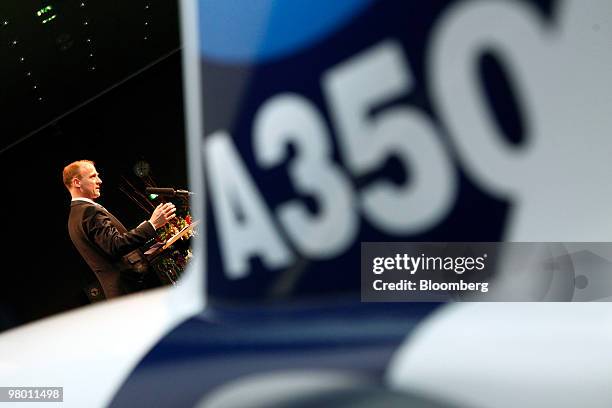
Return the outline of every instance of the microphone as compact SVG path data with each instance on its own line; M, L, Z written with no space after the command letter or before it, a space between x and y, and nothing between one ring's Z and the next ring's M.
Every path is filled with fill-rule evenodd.
M149 194L153 194L171 197L175 197L176 196L181 197L185 197L189 196L194 195L194 193L186 190L176 190L173 188L161 188L147 187L145 191Z

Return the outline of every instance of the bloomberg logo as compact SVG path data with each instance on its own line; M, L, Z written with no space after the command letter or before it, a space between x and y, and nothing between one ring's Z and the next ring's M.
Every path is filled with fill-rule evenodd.
M339 2L318 25L283 23L292 35L281 40L282 27L261 25L266 33L251 53L235 49L224 54L202 34L203 61L210 59L216 70L247 63L255 91L241 90L249 99L247 112L233 115L247 125L230 122L207 130L204 152L210 201L224 274L232 281L250 276L253 258L269 271L287 268L301 258L322 262L343 256L362 240L364 224L384 237L403 239L427 235L446 222L458 202L462 178L492 199L508 204L498 239L513 241L609 241L612 237L612 183L606 182L612 171L612 114L612 83L608 80L612 59L607 45L612 37L611 4L603 0L590 2L572 1L544 2L462 1L430 7L435 11L406 7L407 11L429 13L430 24L416 41L409 37L417 29L407 23L402 32L388 28L380 18L375 28L366 30L391 2ZM500 104L483 79L483 65L505 84L506 97ZM277 24L282 13L264 1L256 7L268 6L266 23ZM202 93L209 101L218 97L206 93L206 68ZM316 1L309 12L325 14ZM288 2L295 17L299 2ZM289 184L275 185L275 177ZM401 176L390 175L389 166Z

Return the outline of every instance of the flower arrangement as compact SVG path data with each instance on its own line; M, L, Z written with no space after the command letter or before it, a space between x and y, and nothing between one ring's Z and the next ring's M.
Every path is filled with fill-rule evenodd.
M192 258L192 252L189 246L188 241L190 237L197 235L195 227L193 228L178 241L173 244L167 251L154 265L154 269L157 271L158 275L165 284L175 284L178 279ZM163 227L158 230L156 240L161 243L165 242L193 223L192 218L188 211L181 211L177 210L177 215Z
M190 248L184 249L175 249L167 256L162 258L155 266L155 268L163 283L168 284L175 284L193 256Z
M157 242L166 242L168 239L177 234L183 229L188 226L192 224L192 220L191 216L187 210L184 214L180 214L177 210L177 216L171 220L163 227L158 230L158 234L156 238ZM184 238L187 239L196 234L194 229L187 234Z

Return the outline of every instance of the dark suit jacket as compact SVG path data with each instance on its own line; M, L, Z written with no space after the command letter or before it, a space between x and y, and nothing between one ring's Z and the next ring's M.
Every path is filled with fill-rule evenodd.
M79 252L98 278L107 299L131 292L121 272L129 269L129 265L122 257L142 246L147 241L156 236L155 230L149 222L144 222L137 227L129 231L125 228L121 222L101 206L78 200L71 202L71 208L68 223L68 230L72 241Z

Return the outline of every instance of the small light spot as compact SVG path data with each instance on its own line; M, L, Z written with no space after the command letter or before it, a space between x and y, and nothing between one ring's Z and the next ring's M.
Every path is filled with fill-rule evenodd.
M30 77L31 76L31 72L29 70L27 73L26 71L26 76Z
M91 39L89 37L88 39L87 37L86 42L91 43Z
M37 89L37 85L34 85L33 88L35 91Z
M83 2L81 2L80 5L80 7L85 7L85 3Z
M8 20L4 20L3 22L3 26L7 26L9 24Z
M86 26L88 25L88 22L86 21L84 21L83 25Z
M20 57L20 62L24 62L25 60L25 58L24 57Z

